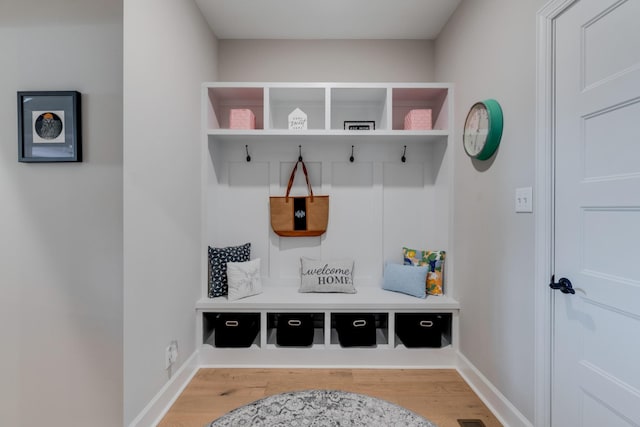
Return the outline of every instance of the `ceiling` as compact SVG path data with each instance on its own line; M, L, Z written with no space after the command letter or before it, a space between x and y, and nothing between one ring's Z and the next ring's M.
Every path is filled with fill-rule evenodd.
M219 39L435 39L462 0L269 0L195 0L212 30Z

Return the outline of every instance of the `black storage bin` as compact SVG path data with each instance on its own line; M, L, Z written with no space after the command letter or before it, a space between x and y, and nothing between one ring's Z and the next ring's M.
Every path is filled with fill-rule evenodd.
M216 319L215 326L215 338L214 342L216 347L250 347L258 334L260 329L260 313L220 313Z
M334 315L336 328L340 345L344 347L365 346L376 346L376 326L374 314L361 314L357 313L353 314L345 314L341 313Z
M290 313L279 314L277 318L276 337L276 343L280 346L294 346L307 347L313 345L314 333L314 326L313 315L309 313L298 314Z
M442 338L450 317L445 314L432 314L420 313L414 314L396 313L395 333L407 348L425 347L438 348L442 347Z

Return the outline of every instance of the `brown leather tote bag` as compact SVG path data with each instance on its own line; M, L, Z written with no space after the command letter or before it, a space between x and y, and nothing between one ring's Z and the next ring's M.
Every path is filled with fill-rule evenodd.
M270 196L270 213L271 225L275 233L280 236L287 237L295 237L318 236L322 235L326 230L328 222L329 206L329 195L314 195L310 183L306 166L302 160L298 160L293 169L288 184L285 196ZM290 196L290 192L297 172L298 164L302 164L302 169L306 180L308 192L308 196Z

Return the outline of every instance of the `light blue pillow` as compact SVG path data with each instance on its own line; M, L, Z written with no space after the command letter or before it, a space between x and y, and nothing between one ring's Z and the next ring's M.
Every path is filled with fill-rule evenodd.
M384 270L384 274L383 289L402 293L421 298L426 298L426 294L425 283L427 274L429 270L429 266L417 266L387 263Z

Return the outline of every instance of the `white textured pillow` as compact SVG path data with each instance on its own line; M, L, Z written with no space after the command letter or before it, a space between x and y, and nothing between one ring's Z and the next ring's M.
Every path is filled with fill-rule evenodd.
M353 283L353 275L354 261L351 259L327 260L329 261L308 259L310 258L301 257L301 285L299 292L304 293L311 292L332 293L336 292L345 293L357 293Z
M262 286L260 274L260 258L254 260L245 262L227 262L228 294L228 300L232 301L246 297L258 294L262 292Z

